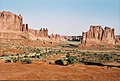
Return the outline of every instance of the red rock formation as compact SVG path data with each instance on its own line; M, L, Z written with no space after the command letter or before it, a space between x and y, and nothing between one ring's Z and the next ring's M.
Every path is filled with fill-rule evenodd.
M53 34L53 33L48 37L52 40L54 40L59 41L60 39L60 35L58 34Z
M28 32L29 28L28 30L28 24L23 24L22 29L19 31Z
M115 42L118 43L120 43L120 36L118 34L115 38Z
M55 34L51 33L53 34L49 35L50 40L53 42L60 43L62 41L67 41L64 37L59 35L60 34Z
M19 16L7 11L2 11L4 12L0 12L0 38L5 39L28 39L29 37L28 32L27 34L28 30L28 24L23 24L23 19L21 15L19 15Z
M48 29L46 28L47 29L43 28L42 30L42 28L39 30L29 29L29 33L31 33L36 36L39 37L48 37Z
M102 43L105 44L110 44L114 45L115 43L115 38L114 29L108 28L110 27L105 27L102 39Z
M52 43L55 42L55 43L58 42L59 44L61 38L62 40L65 38L57 34L53 35L51 35L50 39L48 36L48 29L43 28L39 29L41 30L29 29L28 24L24 24L23 21L23 17L20 15L16 15L12 13L7 11L2 11L4 12L0 12L0 39L2 42L3 43L7 43L4 41L8 41L11 42L15 44L24 45L32 45L32 44L36 46L38 45L51 44L52 41Z
M28 32L28 24L23 24L23 18L20 14L19 16L7 11L2 11L4 12L0 12L0 29L3 30L8 30L17 31Z
M48 29L43 28L42 30L42 28L39 30L30 29L28 28L28 24L23 24L23 18L20 14L19 16L7 11L2 11L4 12L0 12L0 30L5 32L0 32L0 37L3 38L11 38L16 39L21 37L18 36L22 35L23 38L29 38L28 35L29 37L29 33L31 33L37 37L48 37ZM7 35L6 33L7 31Z
M11 12L3 11L4 12L0 12L0 29L9 30L15 30L13 31L17 30L18 31L22 28L23 24L23 20L21 15L19 15L19 16L12 13Z
M82 37L83 35L82 44L89 45L97 45L101 44L106 45L110 44L114 45L115 44L115 40L114 29L108 28L110 27L105 27L104 31L103 28L100 26L90 26L90 30L87 32L83 32L83 33Z

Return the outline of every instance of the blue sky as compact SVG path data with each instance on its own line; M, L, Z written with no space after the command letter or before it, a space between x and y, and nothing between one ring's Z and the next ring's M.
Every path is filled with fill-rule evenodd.
M102 25L103 27L108 26L112 28L115 28L115 32L116 34L120 34L120 0L0 0L0 11L10 11L16 14L22 14L22 15L24 18L24 23L28 23L30 28L39 29L43 27L48 28L49 30L49 34L53 33L57 33L63 35L81 35L82 33L82 31L88 31L90 25Z

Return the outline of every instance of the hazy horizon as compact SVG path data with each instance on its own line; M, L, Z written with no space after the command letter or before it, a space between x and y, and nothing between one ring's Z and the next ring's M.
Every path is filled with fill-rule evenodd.
M24 22L25 23L29 24L29 28L39 29L42 28L48 28L49 32L49 34L53 33L57 33L61 35L81 35L83 31L85 32L89 30L90 25L100 25L104 28L106 26L113 28L115 28L115 33L116 35L120 35L120 1L118 0L18 0L0 0L0 11L9 11L16 14L20 14L23 16Z

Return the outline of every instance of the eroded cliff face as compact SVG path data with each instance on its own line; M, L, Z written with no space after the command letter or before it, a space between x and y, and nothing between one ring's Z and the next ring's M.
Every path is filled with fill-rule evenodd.
M120 35L118 35L115 37L115 41L116 43L120 43Z
M29 33L32 33L34 36L39 37L48 37L48 29L42 28L44 29L41 28L40 30L30 29L28 26L28 24L24 24L23 21L23 17L21 15L17 15L7 11L2 11L4 12L0 12L0 38L7 39L29 39L30 37Z
M102 43L105 44L110 44L114 45L115 43L115 38L114 29L108 28L110 27L105 27L102 39Z
M19 16L12 13L11 12L3 11L4 12L0 12L0 29L6 30L10 30L19 31L22 29L23 23L23 19L21 15L19 15Z
M28 25L29 24L24 24L23 21L23 17L21 15L17 15L7 11L2 11L4 12L0 12L0 39L7 40L17 40L16 43L18 40L22 40L22 42L30 40L33 41L33 40L36 41L45 41L50 42L48 41L56 42L60 42L60 39L64 39L59 35L57 34L48 36L48 29L46 28L41 28L40 30L30 29ZM24 40L25 39L27 40Z
M114 45L115 43L115 38L114 29L108 28L110 27L105 27L104 29L100 26L90 26L90 30L86 32L83 32L82 37L83 35L82 44L87 45Z
M59 34L55 34L51 33L53 34L49 35L49 38L52 40L60 40L60 35Z
M64 41L65 43L67 41L64 37L59 35L60 34L55 34L51 33L53 34L49 35L49 37L52 42L59 43Z
M29 33L31 33L36 36L39 37L48 37L48 29L46 28L47 29L44 28L39 29L41 30L29 29Z
M29 37L28 32L27 34L28 30L28 24L23 24L23 19L21 15L19 15L19 16L7 11L2 11L4 12L0 12L0 38L3 39L28 39Z

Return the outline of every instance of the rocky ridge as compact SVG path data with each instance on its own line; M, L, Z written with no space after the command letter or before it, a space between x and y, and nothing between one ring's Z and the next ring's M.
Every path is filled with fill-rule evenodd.
M25 39L28 40L32 40L36 41L37 40L48 41L52 40L50 41L58 42L61 37L61 36L56 34L55 36L49 36L48 33L48 29L46 28L41 28L40 30L30 29L28 25L29 24L24 24L23 21L23 17L21 15L17 15L7 11L2 11L4 12L0 12L0 39L8 39L6 40L10 39L14 39L13 40L17 39L21 40Z

